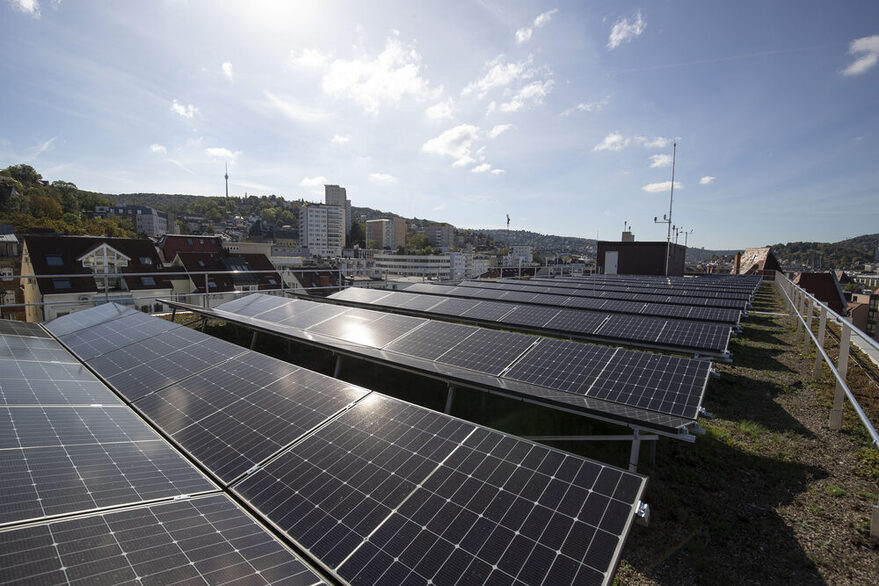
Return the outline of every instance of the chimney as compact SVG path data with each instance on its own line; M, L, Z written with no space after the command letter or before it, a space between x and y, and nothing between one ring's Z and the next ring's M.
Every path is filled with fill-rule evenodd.
M739 274L740 272L741 258L741 253L736 253L734 260L734 269L733 274Z

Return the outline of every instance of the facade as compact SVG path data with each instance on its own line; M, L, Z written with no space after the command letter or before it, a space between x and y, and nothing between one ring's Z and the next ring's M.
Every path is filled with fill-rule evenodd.
M856 293L852 295L852 302L849 307L850 311L849 313L854 325L866 333L874 339L879 340L879 328L877 328L877 317L879 317L879 290L868 293L860 294Z
M176 298L192 304L203 304L205 300L204 293L210 293L210 304L213 305L234 299L241 293L278 290L283 288L281 277L267 257L262 254L221 254L180 252L171 263L172 271L186 274L173 276L173 292Z
M344 224L345 220L344 208L331 205L312 204L300 208L299 226L300 246L308 251L308 255L332 258L341 256L345 238Z
M26 312L24 307L14 307L24 303L24 298L19 278L12 276L20 274L21 264L21 248L18 239L13 232L12 227L7 225L0 225L0 272L3 276L0 280L0 319L26 320Z
M874 290L879 288L879 274L857 274L852 277L852 280L858 284L868 289Z
M732 272L734 274L749 275L747 274L762 275L769 280L773 279L775 271L781 271L782 268L770 247L761 247L759 248L748 248L742 253L736 255Z
M407 225L403 218L395 217L390 219L386 218L366 221L366 233L367 243L370 248L385 249L385 248L396 249L405 245Z
M666 274L666 258L668 255L668 276L684 276L686 247L662 241L646 242L630 242L598 241L596 262L597 272L605 274L654 275L662 276Z
M231 241L222 243L222 248L232 255L243 254L262 254L268 257L272 255L272 243L254 242L234 242Z
M513 245L511 248L511 266L517 266L521 263L522 265L533 262L533 248L529 245Z
M489 272L490 268L490 261L488 257L477 255L471 253L451 252L448 254L450 261L450 278L454 280L469 279L479 278L480 276Z
M455 228L453 225L446 223L431 224L424 228L424 234L431 245L437 248L445 248L454 246Z
M345 234L351 233L352 221L351 202L347 198L346 188L335 185L325 185L325 205L329 205L341 207L344 213L344 220Z
M374 258L376 270L383 275L388 274L421 277L425 279L434 279L447 280L451 278L450 255L410 255L376 254Z
M43 321L106 302L113 302L133 306L143 311L161 311L165 308L155 300L172 294L171 280L163 274L163 264L151 240L68 236L26 236L22 250L21 274L40 278L22 278L25 303L30 303L26 310L27 321Z
M95 206L94 216L106 218L115 217L126 217L132 219L136 232L139 236L158 237L168 232L168 213L147 206L118 204L114 206Z

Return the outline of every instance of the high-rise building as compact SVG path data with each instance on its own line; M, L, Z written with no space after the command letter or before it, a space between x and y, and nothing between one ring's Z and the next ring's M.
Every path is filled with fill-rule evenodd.
M325 185L325 204L342 208L344 216L344 226L346 235L350 232L352 225L351 202L347 198L346 188L335 185Z
M386 248L396 249L405 245L407 225L403 218L395 217L391 219L386 218L366 221L367 231L367 246L381 249Z
M449 247L454 245L455 227L447 223L440 223L438 224L431 224L424 228L424 233L429 243L436 248L442 248Z
M345 240L344 221L345 215L343 206L312 204L300 208L299 225L299 236L300 246L307 249L309 254L313 256L330 257L340 257Z

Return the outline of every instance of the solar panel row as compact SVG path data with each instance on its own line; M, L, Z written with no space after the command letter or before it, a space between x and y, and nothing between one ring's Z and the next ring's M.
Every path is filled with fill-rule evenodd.
M458 583L461 579L529 584L551 582L609 583L646 482L643 477L490 430L338 381L247 350L139 397L132 404L217 476L232 483L231 489L321 565L349 583ZM385 318L361 314L354 322L379 325ZM243 309L273 305L263 299L237 304ZM330 330L344 336L353 334L337 323ZM150 339L156 342L174 334L166 329ZM486 363L493 366L503 363L502 357L488 357Z
M328 296L330 299L360 306L375 306L427 316L452 316L460 321L489 323L530 329L602 341L607 341L637 346L664 347L696 353L723 355L727 350L731 328L723 325L604 313L586 310L517 304L488 300L443 297L423 294L372 289L349 288ZM413 299L421 297L434 303L421 309L410 309ZM452 314L448 304L452 300L456 309Z
M501 283L526 284L544 287L574 289L578 291L600 291L662 295L673 297L688 297L716 299L731 299L750 303L752 295L749 291L718 290L706 287L685 287L678 285L656 284L634 284L594 280L585 282L569 280L559 280L535 278L530 278L526 280L505 278L500 280Z
M717 291L733 291L755 293L762 282L762 276L756 275L701 275L697 277L672 277L641 275L611 275L593 274L591 275L569 275L550 277L535 277L534 280L580 283L617 283L632 286L650 287L659 285L676 286L684 288L701 289L709 289Z
M551 286L522 280L515 282L465 281L461 282L461 287L491 288L535 294L535 293L620 301L634 301L644 303L682 305L690 306L724 308L745 311L749 301L743 300L670 295L666 293L662 294L627 292L608 290L580 289L555 285Z
M683 320L701 321L735 325L739 323L741 311L734 309L653 303L539 293L507 289L500 283L489 283L489 287L484 288L475 286L454 286L420 283L407 286L405 292L465 298L504 301L525 304L575 308L597 311L604 313L614 313L671 318Z
M603 356L607 348L575 342L552 340L531 335L489 330L467 325L442 323L426 319L386 314L376 311L353 309L311 301L275 298L247 301L253 295L217 307L216 311L226 319L270 329L313 343L320 337L328 346L343 346L364 356L370 356L370 350L379 350L382 359L401 364L399 356L403 355L457 369L466 380L468 371L502 381L511 380L506 373L514 369L519 362L527 361L532 353L552 343L571 350L572 354ZM670 370L677 375L662 392L662 400L645 401L642 394L659 392L637 380L616 384L625 387L617 392L598 395L609 384L604 371L582 373L577 361L563 353L545 367L559 374L540 383L529 381L528 395L542 398L532 386L537 384L548 389L660 413L694 421L697 417L710 369L710 363L682 358L635 352L644 359L639 366L655 372ZM402 328L394 330L393 336L383 336L382 323L391 319L407 320L408 332L401 334ZM577 390L552 383L563 376L579 376L585 383ZM258 305L265 311L241 317L236 309L247 310ZM619 359L615 352L608 359L609 366ZM324 321L315 323L313 317L316 312ZM334 323L334 328L321 328L322 323ZM276 315L287 316L279 321L272 318ZM274 309L264 310L270 303L275 305Z

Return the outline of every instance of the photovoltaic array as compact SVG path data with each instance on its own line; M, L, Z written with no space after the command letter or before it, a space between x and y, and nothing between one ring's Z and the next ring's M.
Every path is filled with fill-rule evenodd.
M378 311L355 309L299 299L287 299L256 294L218 306L213 314L223 319L409 370L414 370L452 382L523 397L539 403L571 409L621 422L634 423L676 435L696 421L711 367L709 362L634 351L639 358L636 367L649 373L650 377L621 379L615 374L617 362L631 363L626 351L569 341L555 340L524 334L498 331L460 324L437 324L429 319L391 315ZM528 363L532 354L540 353L548 345L571 349L566 352L556 352L550 361L542 361L540 366L554 374L537 380L510 377L519 363ZM394 328L393 336L383 336L383 321L391 317L406 318L409 330ZM581 358L584 354L602 367L584 372ZM576 387L562 385L558 381L573 377L580 381ZM320 327L328 321L335 325L332 331Z
M96 580L104 576L162 583L192 578L214 583L259 577L266 582L314 583L319 578L240 510L233 501L245 503L313 565L348 583L441 584L480 582L518 584L610 582L647 481L644 477L497 432L376 393L235 346L211 348L223 356L210 366L197 363L170 382L161 378L127 393L113 385L120 396L221 484L226 493L105 512L80 519L54 519L1 532L3 562L0 581L37 575L69 580L73 576ZM78 316L93 332L88 336L63 320L56 323L71 351L86 348L87 362L102 378L128 384L119 374L162 359L156 350L164 346L167 354L212 340L208 335L148 322L160 320L139 313L136 328L146 336L130 333L127 345L94 356L101 331L120 332L118 320L134 321L134 314L123 312L105 321ZM95 417L88 429L138 442L127 421L112 425ZM334 335L356 337L356 331L339 322L327 327ZM382 324L384 317L356 314L356 323ZM264 312L282 309L261 298L253 300ZM42 422L34 425L35 436L52 441ZM402 326L394 320L379 328L390 336ZM138 421L129 407L117 402L115 409ZM149 342L152 352L134 350ZM486 360L493 369L502 360ZM69 432L81 441L83 432ZM153 547L164 555L147 554Z
M687 304L656 303L642 300L620 299L609 297L600 297L537 291L534 287L517 283L485 281L467 281L458 286L418 283L407 286L404 291L410 293L418 293L451 297L502 301L523 304L589 310L609 314L623 314L726 324L733 326L739 323L743 312L739 309L735 309ZM536 289L550 289L550 287L539 287Z
M508 329L522 329L539 333L636 346L667 349L673 351L716 356L726 356L731 330L730 325L726 325L610 313L561 307L551 307L473 298L460 298L376 289L348 288L328 296L332 301L358 307L375 307L398 312L483 325L491 325ZM418 309L411 309L416 300L423 301Z

